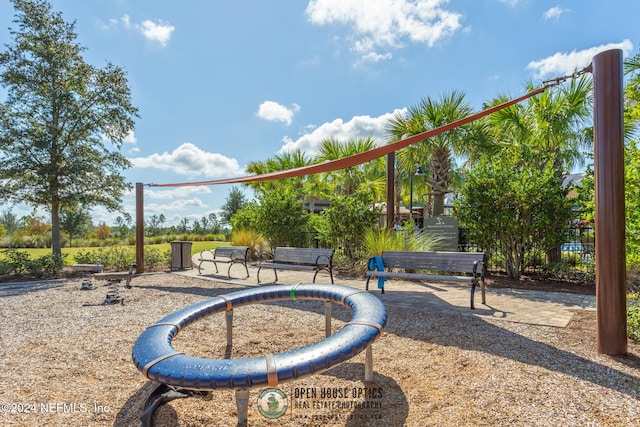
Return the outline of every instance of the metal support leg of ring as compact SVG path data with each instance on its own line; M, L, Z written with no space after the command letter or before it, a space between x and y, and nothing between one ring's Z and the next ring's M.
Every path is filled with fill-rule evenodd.
M225 350L225 359L231 359L232 349L233 325L233 310L225 311L226 325L226 334L227 344Z
M332 302L330 301L325 301L325 336L328 337L331 335L331 331L332 329L331 325L332 311Z
M365 369L364 380L365 382L369 382L373 381L373 363L372 344L369 344L366 349L365 356Z
M249 389L237 389L235 395L236 393L236 400L238 416L238 420L237 427L246 427L248 424L248 411L249 393Z
M226 321L226 334L227 346L230 347L232 346L233 324L233 310L228 310L230 311L226 311L225 315Z

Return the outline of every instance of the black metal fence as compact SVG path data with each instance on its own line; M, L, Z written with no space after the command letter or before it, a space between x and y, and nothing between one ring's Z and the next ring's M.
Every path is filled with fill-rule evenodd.
M553 275L563 279L574 279L589 280L595 270L595 248L594 231L593 227L588 226L584 227L571 227L568 231L568 238L559 249L560 261L549 262L549 254L539 248L533 246L526 250L524 257L524 264L521 271L525 274L534 274ZM473 240L468 229L460 227L458 251L470 252L483 250ZM495 251L488 251L491 255L488 261L487 269L492 272L503 272L505 268L501 253Z

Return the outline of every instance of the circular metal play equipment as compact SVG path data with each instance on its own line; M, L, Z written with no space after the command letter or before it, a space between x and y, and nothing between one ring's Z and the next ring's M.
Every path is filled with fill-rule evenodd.
M208 391L223 388L236 390L236 400L238 408L238 425L247 425L248 388L262 386L275 387L280 383L324 371L351 358L366 349L365 381L371 381L373 377L371 343L380 336L387 321L387 310L383 303L374 295L362 290L339 285L298 284L294 285L276 285L247 289L211 298L184 308L165 317L145 330L134 344L132 356L135 365L147 378L162 385L189 390ZM315 343L281 353L243 359L208 359L189 356L175 350L172 346L172 339L186 326L204 317L221 312L226 312L227 336L227 347L232 346L232 317L234 308L268 301L299 300L325 300L325 338ZM339 303L352 309L352 319L341 329L331 336L331 303ZM154 409L160 404L177 397L187 397L183 395L169 397L156 394L148 399L142 417L144 423L150 426Z

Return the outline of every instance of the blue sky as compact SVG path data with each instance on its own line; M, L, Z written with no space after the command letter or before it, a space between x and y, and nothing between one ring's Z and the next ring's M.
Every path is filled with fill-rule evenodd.
M247 163L265 160L285 150L300 148L312 155L321 140L332 136L341 140L369 135L384 143L384 124L396 112L417 104L424 97L437 97L452 90L463 91L474 108L479 110L483 102L501 94L522 95L524 84L564 75L587 65L598 51L616 48L623 50L625 58L638 53L640 4L637 0L473 0L402 0L226 1L194 0L187 2L160 0L53 0L49 1L68 23L75 20L79 43L87 48L84 60L101 68L109 61L127 70L134 103L140 114L134 133L127 139L122 151L135 165L123 174L133 183L175 183L244 176ZM232 186L145 188L145 216L163 213L171 225L181 218L197 219L221 208ZM0 2L0 44L9 43L14 11L9 1ZM112 224L117 215L98 208L93 211L94 221ZM135 217L134 192L124 196L124 209ZM29 213L29 208L14 207L14 214Z

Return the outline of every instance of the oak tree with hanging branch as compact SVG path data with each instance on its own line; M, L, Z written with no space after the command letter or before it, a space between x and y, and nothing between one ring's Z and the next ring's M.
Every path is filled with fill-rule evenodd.
M6 97L0 104L0 200L26 203L34 207L46 207L51 213L53 255L61 255L60 212L64 207L101 205L112 211L120 209L122 194L131 187L120 171L132 165L119 151L125 139L133 130L137 110L132 104L130 91L124 70L110 63L102 69L86 64L81 53L87 49L76 43L75 22L69 24L45 1L12 0L16 14L13 21L19 28L10 30L13 40L0 55L0 85L6 89Z

